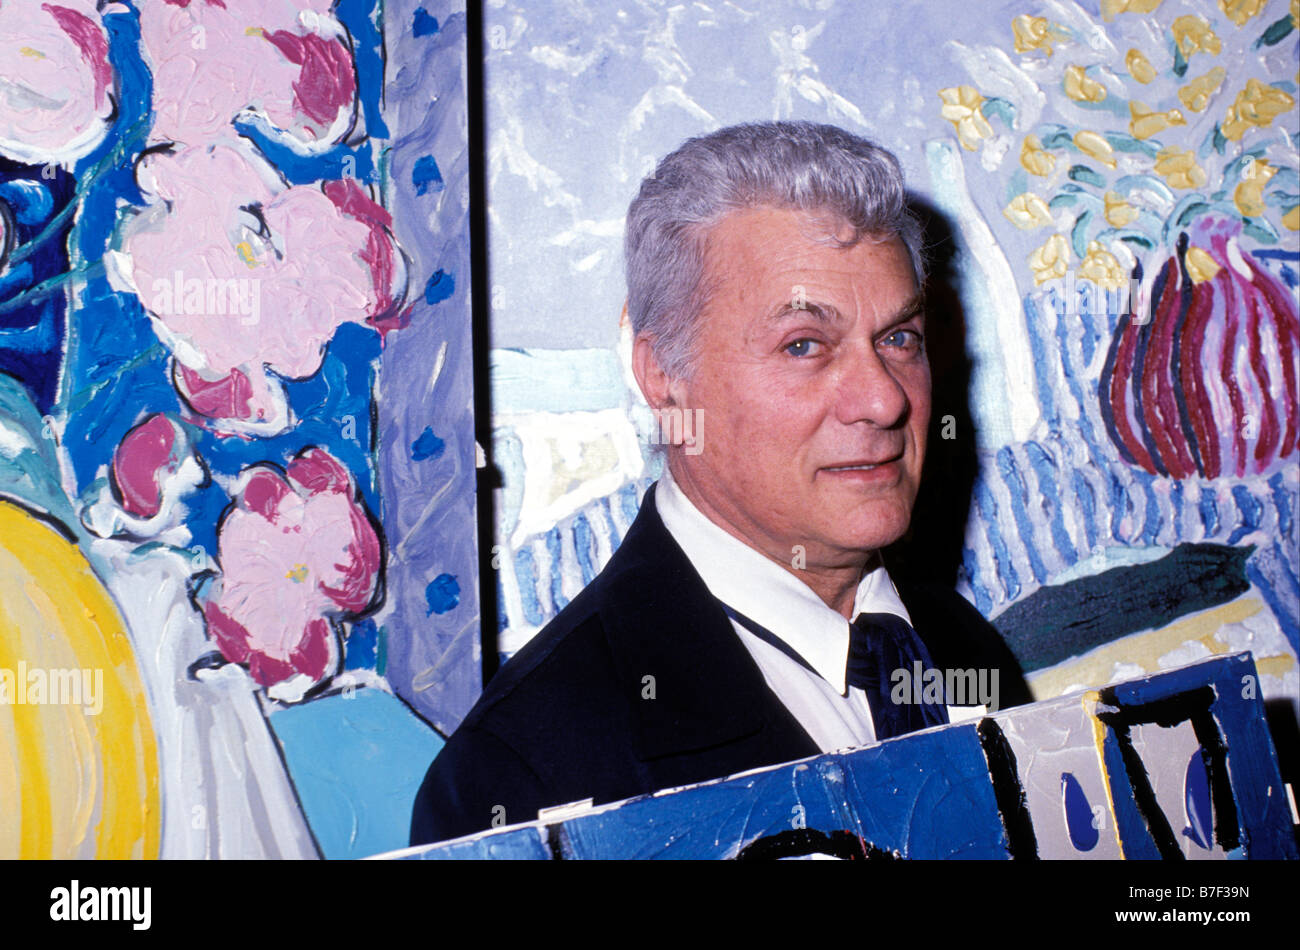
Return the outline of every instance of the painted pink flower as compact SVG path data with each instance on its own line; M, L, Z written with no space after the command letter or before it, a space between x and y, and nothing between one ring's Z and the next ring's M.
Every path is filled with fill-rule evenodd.
M154 123L151 140L196 145L222 137L235 119L246 119L300 151L320 150L342 140L352 128L355 106L356 76L346 31L330 12L334 0L150 0L141 4L142 47L154 77Z
M222 146L149 155L137 175L151 205L126 224L121 254L111 255L111 277L137 294L153 318L159 336L175 355L173 382L190 407L223 432L267 437L293 425L281 383L267 372L289 379L304 379L319 370L326 345L344 322L365 323L387 330L406 290L405 262L388 229L388 214L368 197L354 180L286 187L273 168L257 155Z
M134 517L153 518L162 508L165 481L178 471L186 456L179 452L179 428L164 415L155 413L127 433L114 454L111 471L112 484L123 509Z
M0 155L27 164L53 163L69 165L92 150L103 139L113 112L114 72L108 58L108 40L93 0L59 0L53 3L7 1L0 6Z
M381 547L379 538L345 468L323 448L308 448L291 461L285 473L270 464L247 468L241 476L241 487L218 529L220 574L204 592L202 607L209 631L227 660L248 665L251 676L275 698L293 702L338 668L340 626L375 607L381 596Z
M81 513L82 523L93 533L104 538L125 536L171 541L182 545L188 543L188 535L171 537L184 517L183 496L208 481L208 472L194 450L184 427L164 414L150 414L125 434L115 451L105 478L96 479L97 495L88 496Z

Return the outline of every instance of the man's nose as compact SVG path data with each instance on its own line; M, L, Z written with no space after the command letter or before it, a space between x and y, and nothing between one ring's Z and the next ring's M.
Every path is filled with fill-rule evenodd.
M873 347L846 356L838 384L837 403L837 420L847 425L865 421L879 428L893 428L905 418L910 406L906 391L890 365Z

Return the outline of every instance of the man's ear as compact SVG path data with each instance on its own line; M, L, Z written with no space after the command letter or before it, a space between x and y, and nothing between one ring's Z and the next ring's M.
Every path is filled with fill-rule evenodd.
M632 368L639 387L646 401L652 409L661 409L674 405L672 380L664 370L655 352L652 338L643 334L634 339L632 355Z

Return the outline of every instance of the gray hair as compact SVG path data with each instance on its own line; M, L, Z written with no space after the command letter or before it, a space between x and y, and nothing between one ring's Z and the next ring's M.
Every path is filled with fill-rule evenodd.
M730 212L763 205L836 215L853 228L853 238L839 245L850 247L867 235L897 236L909 251L918 285L923 287L925 270L921 222L907 209L903 175L894 154L864 139L833 126L801 121L740 124L690 139L665 158L642 184L628 211L625 244L629 318L634 334L651 336L658 360L671 377L688 375L694 358L699 315L709 298L704 282L704 253L709 230Z

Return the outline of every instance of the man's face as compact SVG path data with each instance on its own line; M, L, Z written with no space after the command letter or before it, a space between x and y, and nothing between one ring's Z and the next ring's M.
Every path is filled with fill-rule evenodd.
M672 472L706 515L746 543L788 567L797 561L800 545L808 568L843 568L864 563L866 554L899 539L907 529L920 481L930 410L930 370L923 342L924 320L909 253L897 237L878 242L869 236L847 249L825 241L833 227L848 237L847 225L801 211L761 207L727 215L709 234L704 275L713 292L703 313L695 369L689 379L671 381L668 389L677 407L704 413L699 452L675 452Z

